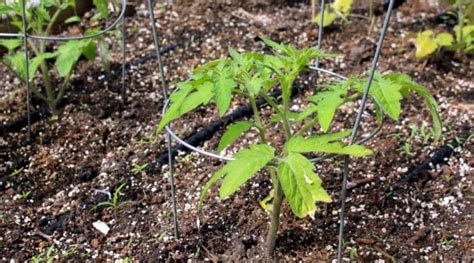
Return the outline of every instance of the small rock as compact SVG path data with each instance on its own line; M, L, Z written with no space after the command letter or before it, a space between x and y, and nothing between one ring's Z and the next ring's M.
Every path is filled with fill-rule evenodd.
M93 227L105 235L109 232L110 228L107 224L101 221L97 221L93 223Z
M91 246L94 248L98 248L100 244L99 245L99 240L97 239L93 239L91 242Z
M15 195L15 190L12 188L10 188L6 190L5 193L7 196L11 196L10 197Z

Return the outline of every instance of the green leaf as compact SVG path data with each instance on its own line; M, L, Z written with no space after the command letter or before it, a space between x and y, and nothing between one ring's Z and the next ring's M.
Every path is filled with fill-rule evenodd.
M83 55L90 61L94 61L96 57L97 46L94 42L94 41L89 40L87 44L83 46L82 51Z
M435 37L435 39L436 43L441 46L450 46L453 44L454 40L453 36L449 33L444 32L439 34Z
M330 91L320 92L316 95L308 98L308 100L314 102L317 107L318 115L317 113L318 122L325 133L327 132L337 109L344 101L341 97L344 93L340 91L334 90Z
M93 0L93 3L96 7L99 12L100 16L104 18L108 17L109 15L108 5L108 1L106 0Z
M240 121L228 126L226 131L223 135L221 139L217 148L217 152L221 152L224 148L231 144L235 141L244 133L253 126L252 122L246 121Z
M288 151L297 152L310 152L313 150L309 149L315 145L320 145L338 141L347 137L351 134L351 130L347 130L339 132L325 134L323 135L316 135L305 138L301 136L291 138L286 144L285 147Z
M192 78L195 79L199 79L204 77L207 76L207 73L212 72L216 66L220 64L222 60L223 61L228 61L225 59L218 59L206 63L206 64L200 66L193 70L192 74Z
M234 49L229 47L229 54L233 59L233 60L237 62L238 64L243 65L245 64L245 60L243 56Z
M259 202L260 205L264 210L268 212L272 212L273 208L271 201L273 198L274 192L275 191L271 190L268 196L267 196Z
M25 67L25 53L23 52L17 52L15 55L11 56L9 55L5 56L6 60L10 62L16 69L21 77L25 78L26 74ZM44 53L40 55L33 58L34 59L29 59L29 80L32 80L34 77L38 67L44 60L51 58L52 58L56 55L53 53Z
M462 42L466 42L466 39L472 34L474 34L474 25L467 25L463 27L462 28L462 34L463 38ZM458 25L454 27L454 28L456 39L457 42L461 42L461 31L459 25Z
M220 188L220 196L222 199L232 194L243 184L247 181L257 172L270 162L274 157L275 150L271 146L264 144L259 144L257 145L251 145L249 149L243 149L234 155L235 160L229 162L221 169L226 175Z
M228 74L221 74L221 75L216 83L215 82L214 89L215 97L217 108L218 106L220 116L223 116L227 111L229 107L231 101L232 95L232 90L236 85L236 83L232 80L234 79L228 78L226 75Z
M0 39L0 46L3 46L7 48L9 53L13 51L17 48L21 46L23 43L24 42L20 39Z
M439 113L439 107L435 99L431 94L428 89L414 82L408 75L404 74L399 74L393 73L395 74L388 74L383 77L392 81L396 81L402 87L401 91L405 93L412 91L423 97L424 100L427 104L431 114L432 115L434 132L436 140L441 137L442 131L442 122L441 117Z
M320 136L313 136L306 138L299 136L291 138L285 145L285 149L290 152L304 153L315 152L326 153L330 154L351 155L357 157L363 157L372 154L372 151L364 146L356 145L352 145L346 146L340 142L333 142L348 136L351 131L349 130L347 131L331 134Z
M416 58L420 59L425 57L431 54L437 50L438 46L435 40L431 37L432 33L425 31L418 35L415 41L416 51L416 55L415 53Z
M44 60L52 58L56 56L54 53L49 53L43 53L38 56L37 56L30 60L29 71L30 77L29 75L31 81L32 80L37 70L40 65Z
M335 0L331 5L332 8L337 12L343 13L344 14L348 14L351 8L351 6L353 2L353 0Z
M64 21L67 24L73 23L77 23L81 21L80 17L76 16L72 16L70 17Z
M192 92L193 88L194 88L191 82L187 82L183 83L179 83L178 88L179 86L180 90L170 96L171 103L165 115L161 119L156 132L159 132L170 122L180 117L203 104L207 104L213 97L212 89L214 85L210 82L206 82L201 85L195 92Z
M56 50L57 57L55 65L58 71L60 76L63 77L67 76L73 69L75 65L79 59L82 53L82 48L85 42L76 40L66 42L60 46L59 46L57 52Z
M259 93L265 81L261 78L260 74L256 73L256 74L251 77L253 78L247 78L245 81L245 87L251 94L256 95Z
M327 7L326 7L324 11L323 27L326 27L332 24L336 20L337 16L337 14L333 12L330 12ZM314 17L313 21L319 25L321 20L320 14L319 13Z
M385 113L394 120L398 120L401 110L401 102L402 96L400 92L401 86L389 80L385 79L381 79L377 81L373 80L372 86L369 93L378 101L383 108Z
M194 92L188 95L184 101L180 108L180 116L181 116L189 112L202 105L204 105L208 103L213 97L212 87L213 87L212 83L208 82L206 82Z
M284 159L280 161L278 168L278 174L283 191L294 214L299 217L302 218L309 214L313 214L316 210L315 202L332 202L330 197L321 185L321 179L313 172L314 166L307 158L300 154L296 153L291 153Z

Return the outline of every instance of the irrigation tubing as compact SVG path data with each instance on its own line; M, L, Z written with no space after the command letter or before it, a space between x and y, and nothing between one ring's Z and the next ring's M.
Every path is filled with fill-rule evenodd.
M448 158L453 154L455 148L460 147L470 138L471 134L463 134L465 135L458 136L457 139L453 139L452 142L447 144L442 147L435 153L429 158L425 160L419 165L415 168L406 174L394 185L394 189L399 189L404 185L416 181L423 172L431 169L438 164L446 163Z

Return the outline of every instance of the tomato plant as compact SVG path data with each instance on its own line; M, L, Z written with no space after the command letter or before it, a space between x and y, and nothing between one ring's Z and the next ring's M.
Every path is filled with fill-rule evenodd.
M234 160L228 162L210 178L202 191L199 203L202 204L210 187L221 180L219 195L222 199L233 194L259 171L264 170L269 174L273 187L270 196L265 200L272 200L271 211L271 223L267 237L267 252L270 257L274 250L278 231L281 206L285 199L295 216L302 218L314 214L317 209L316 202L331 202L331 197L323 187L314 165L305 154L314 153L346 155L362 157L372 154L372 150L362 145L346 145L343 140L351 134L350 130L332 131L331 126L338 108L345 104L360 99L366 82L362 78L354 77L342 82L336 82L326 86L308 99L309 103L303 110L294 113L290 110L292 105L291 96L293 84L312 59L332 56L310 48L297 49L290 45L280 44L265 38L261 39L273 50L273 54L246 53L242 54L233 49L229 49L230 57L212 61L194 70L189 80L177 84L178 90L170 96L170 104L157 129L162 130L168 123L201 106L214 101L221 116L228 111L233 96L239 96L249 101L253 111L253 119L249 121L241 121L229 126L223 135L217 148L218 152L231 144L251 128L255 128L259 134L259 142L239 151L233 156ZM431 110L434 122L434 132L438 138L441 133L441 123L436 102L427 89L414 83L407 75L395 73L383 75L377 72L369 94L377 103L377 117L379 121L383 110L391 119L398 120L401 110L401 100L414 92L422 96ZM283 147L273 146L266 121L277 122L282 127L285 142ZM256 103L256 97L263 98L271 109L274 115L270 120L263 120ZM277 87L281 89L282 95L277 100L269 95L270 90ZM308 131L315 125L319 126L323 133L308 135Z
M58 113L57 107L61 101L68 86L76 64L82 56L86 57L89 61L94 61L99 48L100 54L107 53L107 46L103 47L105 42L101 36L96 43L93 39L74 40L61 43L56 47L55 51L49 51L47 44L47 40L38 40L28 39L28 49L33 52L29 59L29 81L33 80L38 72L40 73L42 82L44 88L33 86L31 90L35 96L44 101L48 106L53 117L57 117ZM58 20L60 16L66 9L75 8L76 0L44 0L36 2L34 5L27 5L26 8L27 31L34 35L47 36L52 33L53 27ZM26 74L25 51L22 39L1 39L0 44L8 50L7 54L0 58L0 62L4 65L22 81L25 80ZM0 16L10 16L12 25L19 30L23 28L22 15L22 1L14 1L10 4L0 3ZM108 7L106 1L100 0L94 1L99 11L98 17L102 17L108 15L104 10ZM66 18L65 23L76 23L81 19L74 15ZM97 32L98 28L93 28L86 31L85 34L92 34ZM106 64L107 60L103 57L102 61Z

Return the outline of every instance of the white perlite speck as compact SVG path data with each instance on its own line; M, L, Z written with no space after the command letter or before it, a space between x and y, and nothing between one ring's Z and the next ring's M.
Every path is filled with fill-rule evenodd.
M107 235L110 229L110 227L105 223L101 221L95 221L97 222L93 222L93 227L105 235Z

